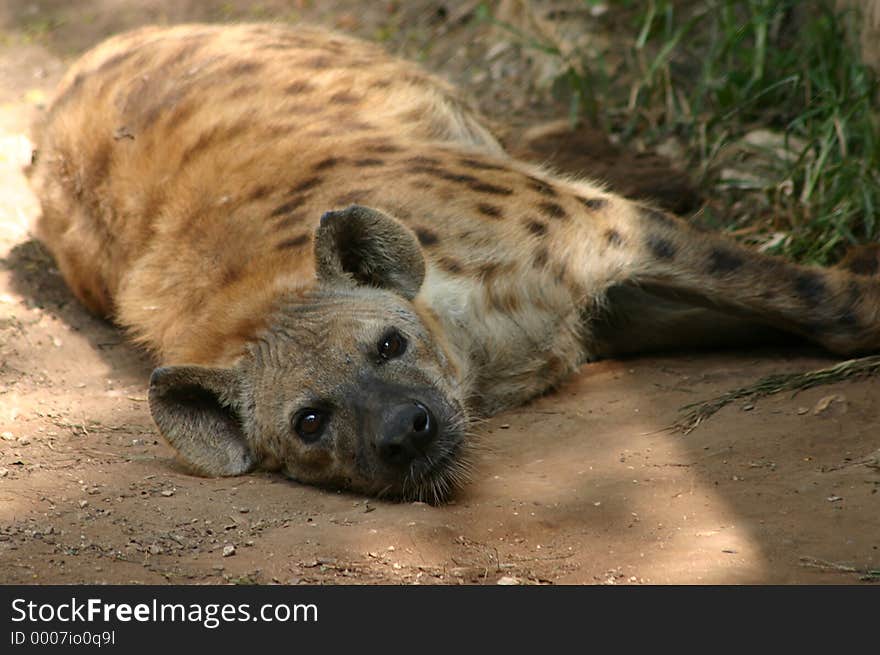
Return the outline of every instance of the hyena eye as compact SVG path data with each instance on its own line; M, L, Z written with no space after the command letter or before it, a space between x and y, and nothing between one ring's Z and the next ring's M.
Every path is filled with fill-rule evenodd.
M312 443L318 440L324 432L327 422L325 413L315 409L307 408L297 412L294 416L293 421L293 428L295 433L306 443Z
M385 360L389 360L400 356L405 352L407 345L407 339L397 330L393 328L385 333L379 341L377 347L378 352L381 358Z

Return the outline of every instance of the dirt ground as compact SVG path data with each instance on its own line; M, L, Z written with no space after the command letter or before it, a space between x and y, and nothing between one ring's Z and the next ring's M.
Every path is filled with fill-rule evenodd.
M182 2L175 0L6 0L0 12L0 583L614 583L863 583L880 580L880 384L875 380L840 384L729 406L687 436L664 429L676 420L680 406L747 384L769 373L809 370L835 361L817 351L757 351L675 355L589 364L555 393L489 421L483 430L485 450L476 480L449 505L397 504L302 486L263 472L235 479L203 479L186 474L152 426L144 396L151 365L112 326L90 316L74 301L45 252L29 237L28 226L39 210L19 169L30 157L26 128L71 59L104 36L144 23L192 20L305 19L386 41L391 49L418 58L473 91L490 114L527 119L536 115L537 94L517 91L516 53L497 44L490 28L465 24L474 3L406 2ZM618 160L597 162L604 173L628 168ZM544 106L543 118L559 118L558 107Z

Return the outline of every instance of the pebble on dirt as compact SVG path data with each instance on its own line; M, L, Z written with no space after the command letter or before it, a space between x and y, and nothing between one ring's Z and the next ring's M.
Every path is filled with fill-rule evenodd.
M847 412L847 398L841 394L832 394L822 397L815 405L812 412L815 416L827 414L842 414Z
M512 576L503 576L497 580L496 585L522 585L521 581L517 578Z

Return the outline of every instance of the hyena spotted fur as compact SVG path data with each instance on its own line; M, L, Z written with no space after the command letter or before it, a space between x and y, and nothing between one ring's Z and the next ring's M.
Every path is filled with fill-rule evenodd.
M194 471L211 476L239 475L258 467L281 470L295 480L393 497L442 501L465 480L473 464L473 419L525 401L553 387L587 360L660 347L721 343L747 337L760 325L796 334L843 355L880 348L880 285L877 278L843 270L802 267L749 251L722 237L697 231L675 216L623 198L589 181L563 177L506 155L492 126L448 84L366 42L313 28L193 25L143 29L108 40L81 58L66 75L41 125L31 178L43 206L37 229L75 295L93 312L110 317L153 353L159 365L150 380L149 405L158 429Z

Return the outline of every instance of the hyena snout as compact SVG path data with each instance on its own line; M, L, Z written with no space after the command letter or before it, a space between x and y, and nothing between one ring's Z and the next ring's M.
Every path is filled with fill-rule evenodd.
M393 467L402 468L407 466L417 459L425 456L438 435L438 420L429 407L418 401L408 401L391 408L384 417L382 426L375 444L376 449L383 462Z

